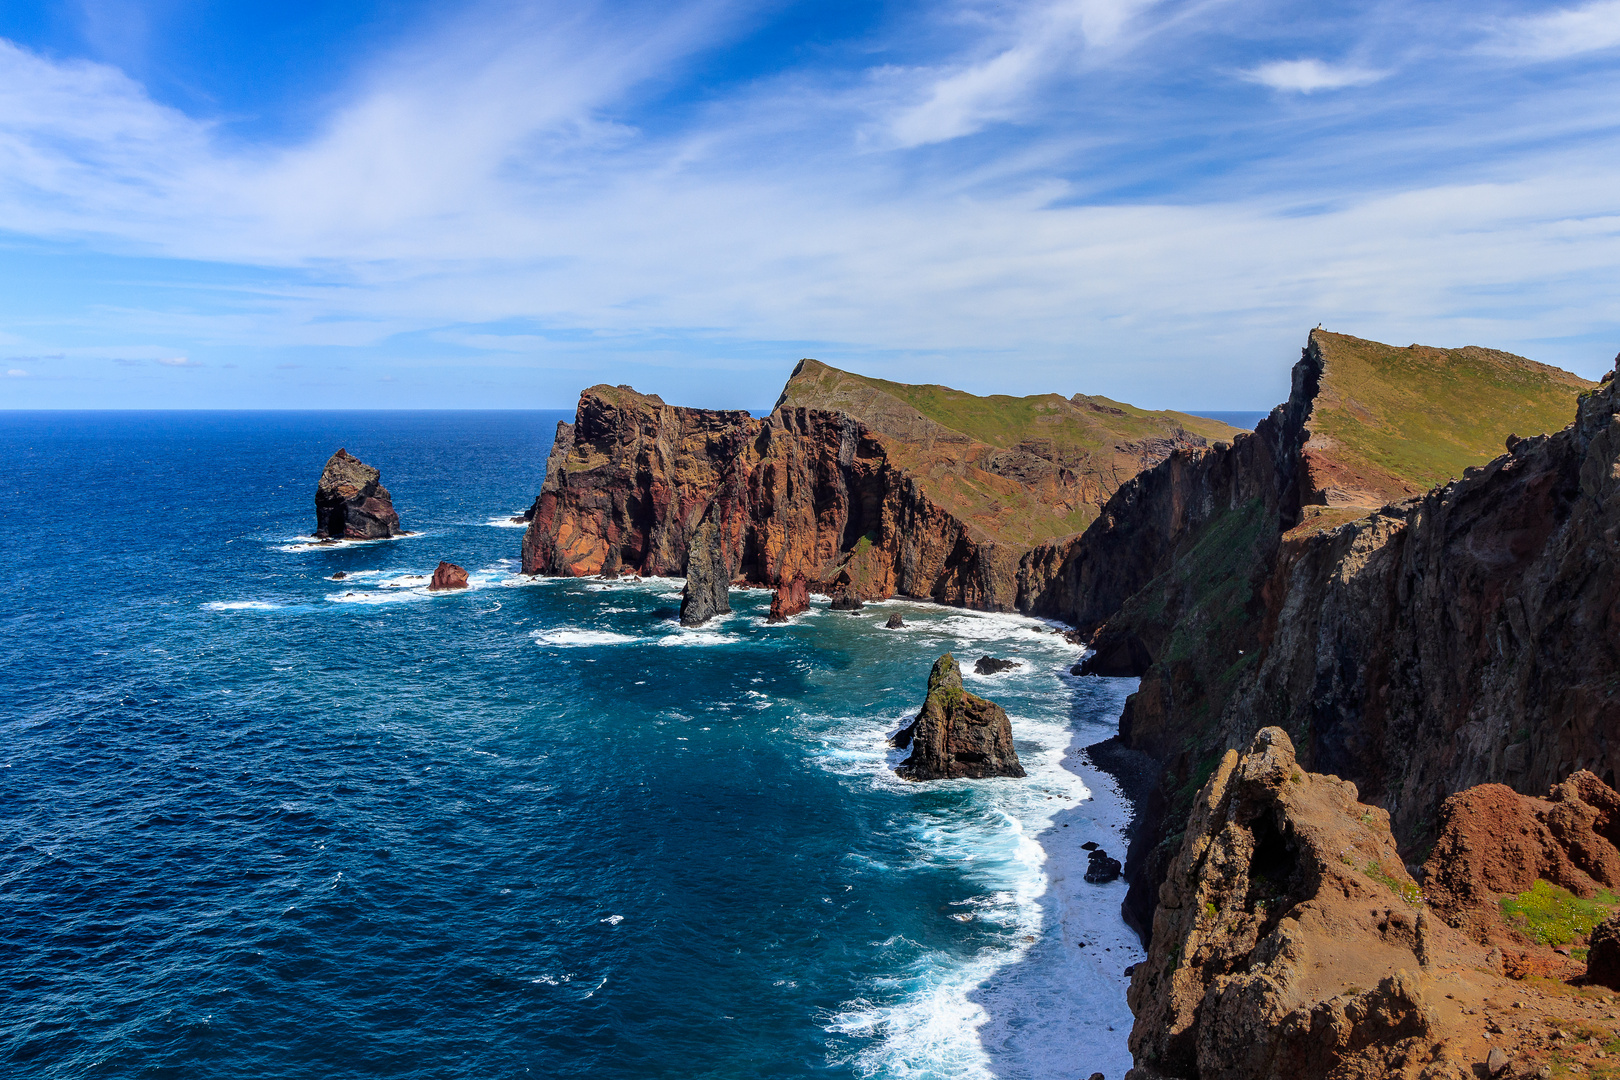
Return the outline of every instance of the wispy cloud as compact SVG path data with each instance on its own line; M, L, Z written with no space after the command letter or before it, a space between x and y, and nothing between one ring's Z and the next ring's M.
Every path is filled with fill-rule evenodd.
M1371 84L1387 76L1388 72L1368 69L1350 65L1335 65L1314 58L1269 62L1247 70L1243 75L1249 80L1278 90L1309 94L1321 90L1330 90Z
M1551 60L1620 47L1620 0L1596 0L1592 3L1531 16L1505 20L1497 24L1487 47L1493 52L1533 60Z
M158 364L175 368L190 368L204 366L186 357L166 357L155 360Z
M14 368L7 370L6 376L16 378L26 377L30 374L26 370Z

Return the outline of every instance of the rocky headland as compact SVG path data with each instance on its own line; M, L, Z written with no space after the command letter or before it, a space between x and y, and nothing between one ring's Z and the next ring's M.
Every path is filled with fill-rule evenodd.
M925 701L915 720L891 738L891 745L912 752L895 771L904 779L919 781L946 779L1026 776L1013 746L1010 719L999 705L965 691L960 668L952 654L946 653L935 662L929 676Z
M692 612L717 611L716 582L782 587L802 579L809 593L846 594L852 602L902 595L986 610L1010 610L1018 605L1020 560L1036 546L1086 527L1112 493L1145 465L1164 460L1177 447L1199 447L1236 433L1224 424L1180 414L1150 412L1093 397L979 398L942 387L917 387L865 379L807 359L799 364L770 416L757 419L745 412L680 408L626 387L596 386L582 392L574 424L560 423L523 546L523 572L583 577L624 568L645 575L689 575L696 564L709 599L689 599Z
M327 462L320 477L315 497L316 523L315 537L321 539L382 539L403 534L398 516L392 505L389 492L380 483L379 470L362 462L340 447Z

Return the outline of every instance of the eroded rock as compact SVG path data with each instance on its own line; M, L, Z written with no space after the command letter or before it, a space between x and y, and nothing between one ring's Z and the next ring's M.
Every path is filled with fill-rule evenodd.
M1027 775L1017 758L1008 717L999 705L964 691L960 667L949 652L936 661L930 673L926 700L913 723L893 737L893 745L913 751L897 770L897 774L908 780L925 780L1003 776L1020 777Z
M771 606L767 621L771 623L781 623L793 616L808 610L809 604L808 584L803 577L795 577L792 581L778 586L773 595Z
M974 667L975 673L979 675L990 675L1021 666L1020 661L997 658L988 655L984 655L977 660Z
M861 599L852 591L846 588L839 588L832 594L830 609L834 611L851 612L857 612L863 609L864 605Z
M428 587L428 591L443 591L468 588L468 574L464 568L456 564L445 561L441 561L436 568Z
M902 617L898 612L890 615L885 625L885 629L900 629L904 627L904 621Z
M341 448L327 461L319 481L315 498L317 525L314 536L321 539L382 539L402 534L399 518L392 505L390 493L380 483L380 471L362 462Z
M712 519L706 517L693 535L680 611L680 624L691 627L700 626L717 615L730 613L729 598L730 575L723 546L716 541L717 527Z

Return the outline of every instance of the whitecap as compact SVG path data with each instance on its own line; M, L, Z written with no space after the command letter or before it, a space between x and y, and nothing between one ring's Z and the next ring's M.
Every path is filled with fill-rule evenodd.
M599 920L602 923L615 926L624 921L624 916L616 914Z
M203 604L201 609L211 611L258 611L279 610L282 605L265 601L217 601Z
M568 628L561 629L531 632L531 636L539 645L549 647L580 647L614 645L633 643L643 639L637 637L608 631Z
M491 518L483 522L485 526L501 528L526 529L530 523L521 519L518 513ZM514 517L520 518L514 521Z
M704 630L694 630L683 628L676 632L665 636L658 640L659 646L708 646L729 644L741 641L741 637Z
M328 551L395 542L401 540L417 538L425 534L417 531L413 531L390 537L364 540L351 539L317 540L307 536L288 538L276 546L277 550L288 553L300 553L314 551Z

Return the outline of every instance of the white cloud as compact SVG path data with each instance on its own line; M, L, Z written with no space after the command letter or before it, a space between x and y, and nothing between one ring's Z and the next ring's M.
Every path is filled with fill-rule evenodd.
M1620 0L1597 0L1592 3L1535 16L1503 21L1497 25L1495 34L1487 47L1492 52L1535 60L1547 60L1620 47Z
M5 374L9 377L27 377L29 373L25 370L13 368L8 370Z
M196 367L203 366L185 357L166 357L162 358L158 358L156 362L161 365L172 367Z
M1277 61L1260 65L1243 73L1248 80L1279 90L1309 94L1321 90L1330 90L1370 84L1386 77L1390 73L1346 65L1334 65L1315 59L1308 58L1288 61Z
M993 123L1017 119L1035 105L1034 93L1043 81L1077 66L1085 52L1107 49L1120 43L1133 19L1158 0L1059 0L1026 9L996 36L1002 39L991 56L944 70L886 71L889 82L919 83L909 94L915 100L896 111L886 123L890 139L902 148L946 141L976 132Z

